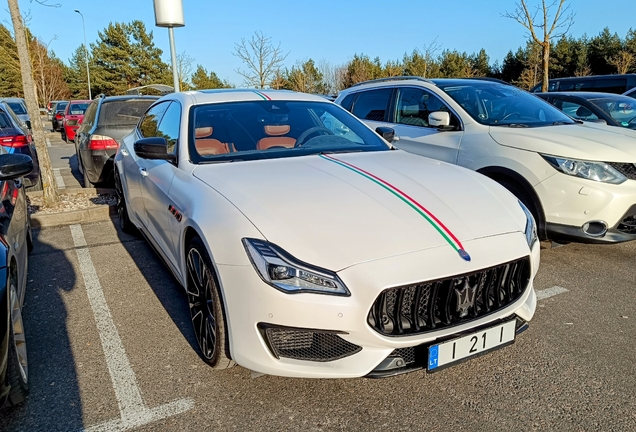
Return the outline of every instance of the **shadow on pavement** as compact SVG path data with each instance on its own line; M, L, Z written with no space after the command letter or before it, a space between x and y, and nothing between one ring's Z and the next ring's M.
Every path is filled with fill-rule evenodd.
M0 412L0 430L31 431L45 430L49 431L78 430L82 427L82 408L75 359L72 351L67 324L68 316L66 304L63 298L64 294L73 290L77 285L77 275L65 252L41 240L41 230L33 230L34 249L29 258L29 263L26 298L23 311L28 353L30 394L25 403L11 409Z

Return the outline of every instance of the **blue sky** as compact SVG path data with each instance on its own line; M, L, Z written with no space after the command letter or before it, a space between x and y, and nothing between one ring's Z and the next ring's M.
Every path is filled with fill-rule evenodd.
M243 38L249 39L255 31L261 31L288 53L286 66L290 67L298 60L325 60L334 65L346 63L356 52L379 58L383 61L401 59L405 52L412 52L414 48L423 48L436 38L444 49L456 49L470 53L485 48L492 62L502 59L510 49L515 50L525 43L527 32L517 23L500 15L514 9L514 0L336 0L324 0L313 2L298 0L278 0L274 2L251 0L217 1L205 0L183 0L186 27L175 29L177 52L185 52L200 64L236 85L241 85L243 79L233 71L243 66L239 59L232 55L235 44ZM168 29L155 27L153 0L48 0L62 5L58 8L44 7L28 0L20 0L21 11L30 15L29 26L38 38L49 44L59 58L67 62L73 52L83 41L81 17L73 11L80 9L86 19L86 36L89 44L98 40L98 32L112 22L128 22L139 18L154 34L155 44L164 51L164 60L169 61ZM596 0L569 0L576 15L575 23L570 32L575 37L598 34L606 26L623 37L631 26L635 27L636 0L615 0L603 2ZM5 5L0 11L4 25L11 22ZM537 4L540 0L529 0L530 4Z

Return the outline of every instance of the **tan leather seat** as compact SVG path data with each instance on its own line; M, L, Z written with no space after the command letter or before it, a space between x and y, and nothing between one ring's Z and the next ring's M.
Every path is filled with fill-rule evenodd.
M203 156L224 154L234 150L232 143L225 143L213 138L209 138L213 132L213 127L209 126L207 127L199 127L195 129L195 146L198 153Z
M290 132L290 125L265 125L264 128L265 134L268 136L258 141L257 146L257 150L266 150L272 147L278 147L293 148L296 142L295 138L283 136Z

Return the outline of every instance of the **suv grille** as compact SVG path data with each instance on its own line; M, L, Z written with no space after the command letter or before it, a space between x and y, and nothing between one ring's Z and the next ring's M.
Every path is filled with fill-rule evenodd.
M386 336L398 336L420 334L453 326L477 319L504 308L518 300L528 285L530 278L530 258L526 257L508 263L476 272L457 276L450 278L387 289L380 294L374 303L368 315L368 324L379 333Z
M333 332L321 331L309 329L300 329L284 327L276 327L261 323L258 326L268 345L273 355L277 358L283 357L300 360L322 362L334 361L354 354L360 351L362 348L343 339Z
M610 162L607 164L614 168L629 179L636 180L636 164L628 163L622 163Z

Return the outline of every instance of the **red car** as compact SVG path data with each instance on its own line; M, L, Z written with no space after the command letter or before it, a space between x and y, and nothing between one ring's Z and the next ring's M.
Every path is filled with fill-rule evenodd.
M61 138L65 141L69 140L74 141L76 132L83 120L85 112L91 102L90 100L71 100L68 104L65 110L62 122L61 134Z

